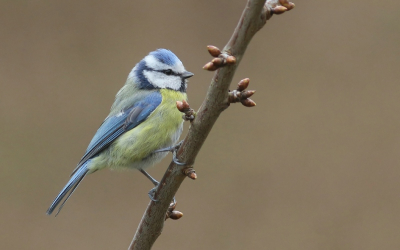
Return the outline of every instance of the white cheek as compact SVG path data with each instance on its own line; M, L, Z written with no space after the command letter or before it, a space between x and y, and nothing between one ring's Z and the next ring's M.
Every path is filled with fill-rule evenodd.
M181 86L181 78L178 76L171 75L169 76L164 74L164 73L153 71L148 71L144 70L143 73L150 83L156 87L161 88L167 88L177 90L179 90Z

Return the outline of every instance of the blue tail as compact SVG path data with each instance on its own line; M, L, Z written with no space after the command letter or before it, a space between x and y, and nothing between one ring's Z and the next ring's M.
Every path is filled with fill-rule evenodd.
M68 182L61 191L50 206L47 211L47 215L50 215L59 204L64 198L66 196L67 196L60 206L56 215L57 216L66 202L77 187L89 171L88 166L90 162L90 160L88 160L75 171Z

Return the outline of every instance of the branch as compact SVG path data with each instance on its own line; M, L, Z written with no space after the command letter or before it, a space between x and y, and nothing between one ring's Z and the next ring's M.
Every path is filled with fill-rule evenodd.
M196 177L192 168L188 167L194 164L195 159L214 124L221 113L233 102L239 101L246 105L244 99L249 100L254 103L247 106L255 106L254 102L247 98L254 92L244 90L245 88L239 86L236 93L229 92L228 90L233 77L236 70L252 37L263 27L268 19L274 14L281 14L293 8L294 4L284 0L248 0L247 4L244 10L237 26L231 38L221 53L216 47L209 46L209 53L216 57L212 61L203 67L209 71L217 70L212 80L205 99L191 124L188 134L177 152L178 161L188 163L184 166L178 165L172 161L153 196L156 201L151 200L144 214L129 248L131 250L139 250L150 249L162 231L167 212L171 218L179 218L183 215L179 212L173 211L174 207L170 208L170 203L186 176ZM248 79L245 79L245 85L248 86ZM177 103L179 107L183 103Z

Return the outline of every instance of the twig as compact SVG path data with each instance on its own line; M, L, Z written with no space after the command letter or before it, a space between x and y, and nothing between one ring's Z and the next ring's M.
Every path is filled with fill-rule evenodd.
M154 197L157 202L151 200L144 214L129 248L131 250L143 250L150 249L162 231L167 210L169 211L170 202L173 198L181 184L186 177L185 170L194 164L195 159L212 127L223 110L227 108L230 103L228 90L236 69L238 66L251 39L265 24L268 19L274 14L280 14L291 9L295 6L286 0L248 0L247 4L244 10L237 26L230 40L221 53L216 50L209 51L215 58L208 64L213 70L217 70L213 78L205 99L202 105L192 121L188 134L177 153L177 157L179 161L187 164L184 166L171 162L156 191Z

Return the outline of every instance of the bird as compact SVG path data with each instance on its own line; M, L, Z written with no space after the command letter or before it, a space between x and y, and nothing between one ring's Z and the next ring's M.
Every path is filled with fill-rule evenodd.
M169 150L175 146L181 136L183 128L183 121L181 112L176 108L176 101L187 100L186 92L188 81L194 74L186 70L179 58L172 51L165 49L157 49L146 56L131 70L124 85L117 93L109 114L99 128L90 142L83 156L72 173L70 179L54 200L46 212L50 216L59 204L57 215L82 180L89 174L105 168L116 169L136 169L140 171L156 185L159 183L144 170L159 162L167 155Z

